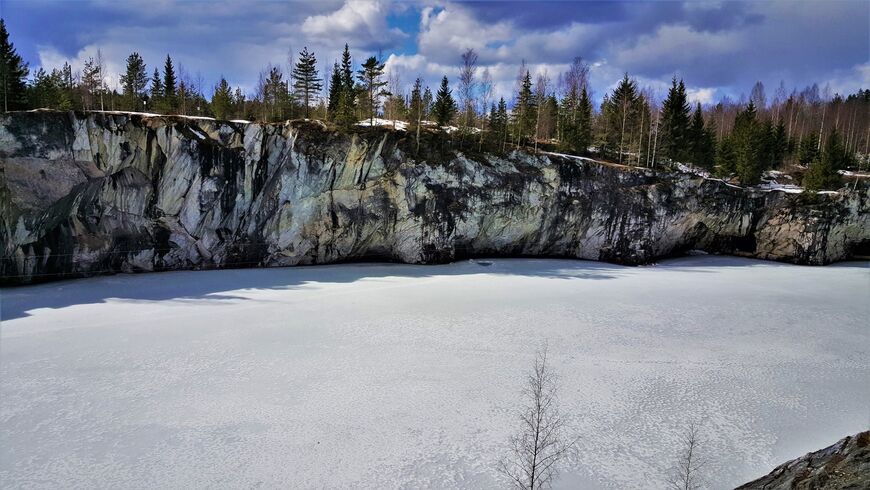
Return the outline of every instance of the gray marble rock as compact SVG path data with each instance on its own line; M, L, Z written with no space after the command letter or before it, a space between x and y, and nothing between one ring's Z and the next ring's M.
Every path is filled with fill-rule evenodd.
M501 156L461 150L447 139L427 134L418 151L412 134L380 128L358 128L355 134L338 133L311 122L259 124L125 114L36 111L0 115L0 237L4 246L0 272L6 284L110 272L313 264L358 260L392 260L409 263L438 263L473 256L534 256L571 257L637 265L692 249L803 264L824 264L870 253L870 190L863 188L825 194L796 194L738 187L693 175L614 165L558 155L515 152Z

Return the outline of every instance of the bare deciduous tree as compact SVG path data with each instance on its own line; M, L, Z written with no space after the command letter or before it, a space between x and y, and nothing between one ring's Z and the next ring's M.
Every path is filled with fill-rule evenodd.
M700 434L700 425L695 422L690 422L682 439L682 447L677 464L673 471L670 481L670 488L677 490L696 490L701 489L703 485L703 481L700 474L702 467L707 463L700 452L701 439Z
M548 364L547 346L536 353L533 369L528 375L523 394L525 404L520 413L521 427L519 433L511 438L510 452L500 463L500 470L510 481L514 488L529 490L548 488L556 476L558 464L574 444L574 440L568 441L565 436L565 422L559 411L557 401L557 377Z

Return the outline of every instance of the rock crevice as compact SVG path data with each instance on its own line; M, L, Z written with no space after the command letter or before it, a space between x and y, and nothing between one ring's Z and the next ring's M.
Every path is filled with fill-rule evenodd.
M449 144L431 135L418 152L414 138L403 132L369 127L351 135L332 132L315 123L245 124L176 117L40 111L0 115L0 178L0 238L3 242L2 279L9 284L111 272L311 264L359 260L393 260L411 263L434 263L481 255L571 257L638 265L693 249L804 264L825 264L854 257L866 251L870 238L867 188L828 194L797 194L742 188L694 175L620 166L551 154L470 155L446 149Z

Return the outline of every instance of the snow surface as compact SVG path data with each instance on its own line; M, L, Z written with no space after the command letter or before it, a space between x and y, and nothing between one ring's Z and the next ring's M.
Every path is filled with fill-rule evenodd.
M381 126L393 128L400 130L407 130L408 126L407 122L399 120L391 120L379 118L367 119L361 121L356 124L359 126Z
M0 346L0 480L6 488L503 488L495 467L517 422L518 393L537 346L547 340L552 364L560 376L561 404L579 441L557 483L556 488L663 488L688 419L702 419L709 464L703 469L712 488L729 488L770 471L775 465L868 428L870 365L870 262L805 267L718 256L695 256L634 268L582 261L498 259L433 266L369 264L111 276L0 290L3 317Z

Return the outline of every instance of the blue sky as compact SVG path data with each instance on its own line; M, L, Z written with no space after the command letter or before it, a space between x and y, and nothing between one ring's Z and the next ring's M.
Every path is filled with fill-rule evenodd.
M479 53L481 68L488 68L495 82L497 95L510 95L523 59L532 73L546 73L554 82L576 55L592 64L591 81L598 100L626 72L662 97L672 76L684 77L694 99L708 104L725 95L737 99L759 80L765 83L770 99L782 80L789 91L815 82L833 92L850 93L870 85L870 1L786 2L461 2L321 1L317 2L166 0L0 0L13 43L32 67L56 67L67 61L77 67L100 50L115 81L127 55L134 50L143 55L151 72L169 52L192 80L200 76L207 94L220 75L253 93L259 74L269 63L286 67L288 54L308 45L326 69L348 41L357 62L379 52L404 86L420 75L433 87L444 73L455 81L461 52L472 47Z

